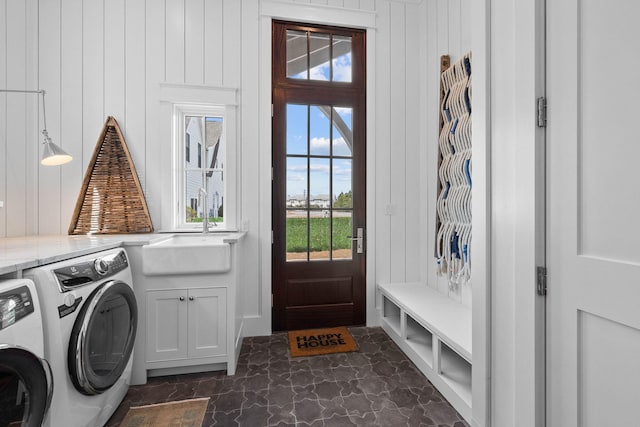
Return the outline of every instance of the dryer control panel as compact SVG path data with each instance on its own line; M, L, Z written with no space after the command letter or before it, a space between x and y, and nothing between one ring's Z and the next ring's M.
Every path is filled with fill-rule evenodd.
M83 285L107 278L127 268L128 268L128 260L124 250L120 250L115 253L100 256L92 259L56 269L53 271L58 281L61 292L66 292Z
M27 286L22 286L0 293L0 330L4 329L14 324L34 311L34 306L31 292Z

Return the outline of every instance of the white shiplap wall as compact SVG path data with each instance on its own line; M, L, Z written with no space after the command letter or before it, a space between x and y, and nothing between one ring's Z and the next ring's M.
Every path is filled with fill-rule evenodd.
M115 116L124 132L157 230L166 227L167 187L170 183L170 128L166 103L161 102L163 84L239 89L240 109L241 163L238 167L241 184L240 216L250 227L246 254L252 259L260 259L259 226L267 215L260 202L271 196L261 190L260 157L271 149L258 146L259 132L256 125L260 114L258 67L260 0L52 0L44 2L0 0L0 75L0 86L10 88L46 88L49 134L76 158L73 163L49 169L36 164L38 144L37 97L0 95L0 198L5 204L0 210L0 236L66 234L83 176L107 115ZM439 56L448 52L454 60L470 49L470 19L466 0L389 1L385 0L304 0L300 2L376 13L375 92L375 148L375 224L367 225L375 230L375 277L377 281L401 281L424 280L436 287L433 251L435 203ZM270 312L263 290L271 285L261 280L256 262L244 272L247 289L247 311L265 324ZM454 298L470 305L470 294L465 290Z
M51 138L74 156L73 162L56 169L37 166L38 133L37 116L42 121L37 95L0 95L0 200L5 204L0 210L0 236L66 234L81 183L101 129L107 116L114 116L122 128L148 202L155 227L160 227L162 193L160 176L167 170L161 162L170 142L169 135L160 131L159 85L164 82L182 84L239 88L240 70L241 4L236 0L167 0L162 2L133 0L54 0L43 2L28 0L24 2L1 0L0 8L0 87L12 89L45 89L47 93L47 122Z
M39 131L38 118L40 99L37 94L12 94L0 93L0 200L4 206L0 208L0 236L21 236L33 233L37 219L36 174L36 140ZM37 51L37 1L10 1L2 0L0 4L0 89L37 89L38 62Z
M378 22L377 31L376 98L390 102L377 102L376 107L376 219L376 271L378 281L425 281L448 294L446 281L437 278L434 257L436 185L440 55L449 54L454 61L471 49L470 0L426 0L421 2L377 2ZM467 286L451 297L467 305L471 306L471 288Z

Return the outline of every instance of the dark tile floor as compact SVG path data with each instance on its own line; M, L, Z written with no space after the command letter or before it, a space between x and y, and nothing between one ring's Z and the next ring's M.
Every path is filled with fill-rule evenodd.
M461 417L413 364L405 356L381 328L354 327L349 329L359 345L359 352L297 358L290 358L286 333L277 333L267 337L253 337L244 339L236 376L227 376L222 372L183 375L150 379L147 385L131 387L125 399L106 426L117 427L130 407L200 397L211 397L203 426L243 426L250 427L273 426L365 426L468 427Z

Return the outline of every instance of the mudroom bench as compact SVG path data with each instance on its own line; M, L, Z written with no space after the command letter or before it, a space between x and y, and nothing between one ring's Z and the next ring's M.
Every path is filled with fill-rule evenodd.
M472 395L471 389L472 355L472 317L471 309L454 301L423 283L401 283L377 284L381 296L380 313L381 326L393 340L465 419L471 420Z

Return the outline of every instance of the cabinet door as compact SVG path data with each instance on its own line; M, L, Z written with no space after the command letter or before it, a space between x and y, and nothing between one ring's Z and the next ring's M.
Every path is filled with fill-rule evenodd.
M189 339L189 358L196 358L226 355L226 288L204 288L202 289L189 289L189 329L188 333Z
M147 292L147 328L146 361L151 362L184 359L188 357L187 333L188 315L188 291L184 289L180 290L171 290L151 291Z

